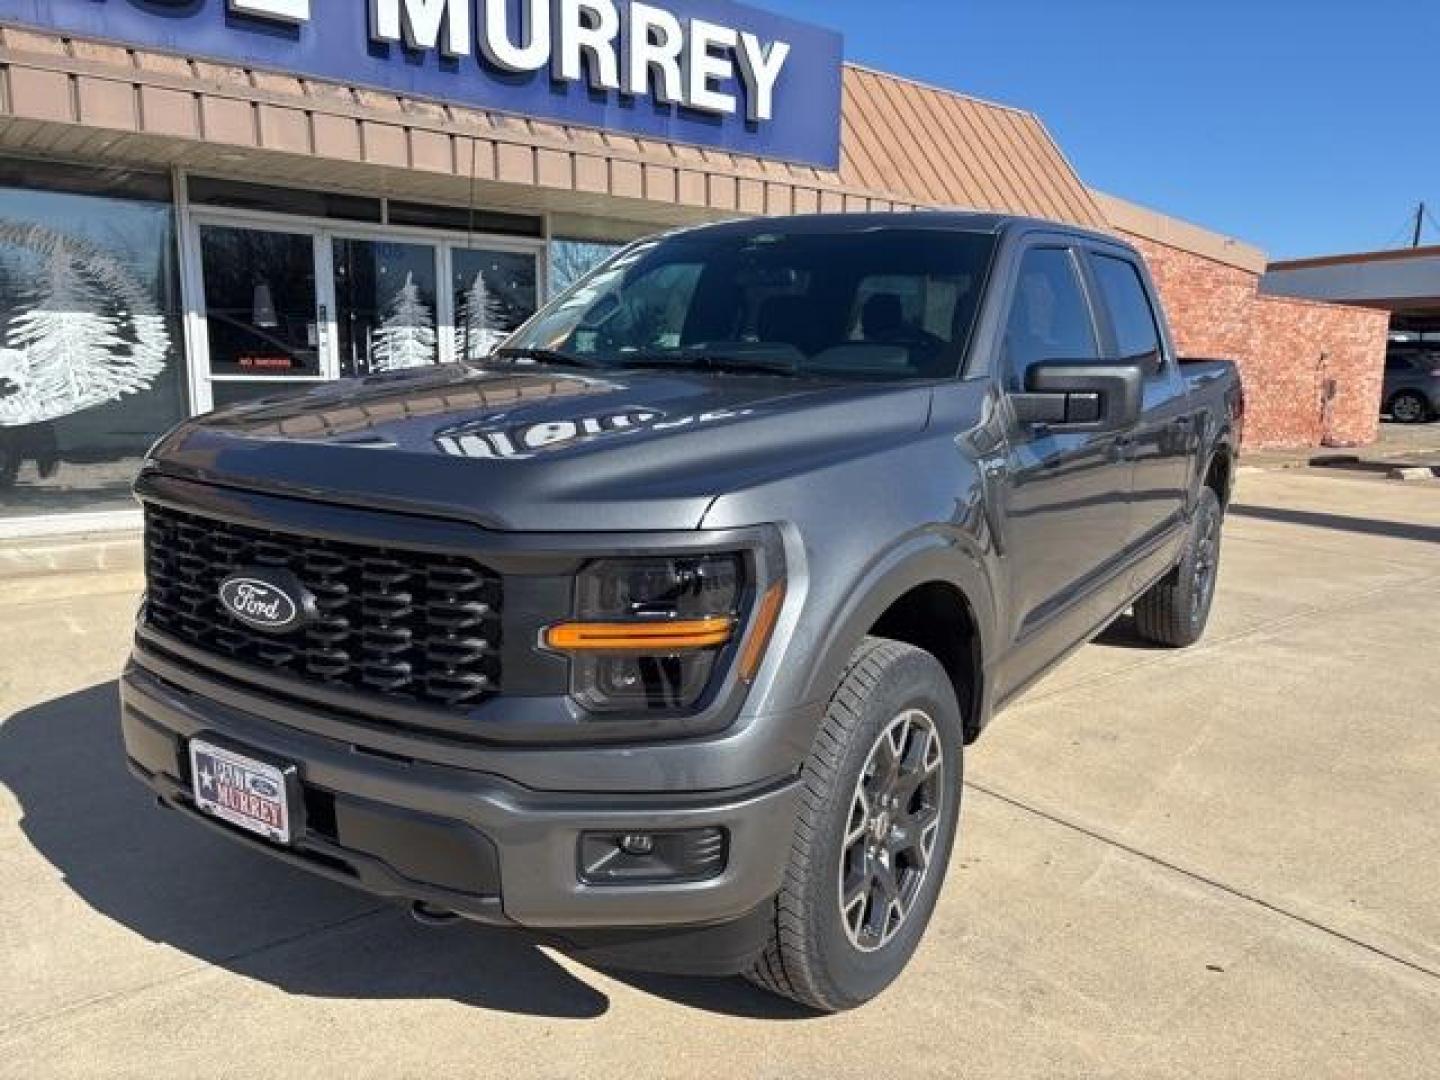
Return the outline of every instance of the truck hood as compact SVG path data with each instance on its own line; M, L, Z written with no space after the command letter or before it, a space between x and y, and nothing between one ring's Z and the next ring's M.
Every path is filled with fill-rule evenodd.
M930 411L930 388L843 384L779 377L660 371L592 373L545 367L451 365L324 385L307 393L238 406L184 423L157 445L147 466L173 476L264 492L464 519L490 529L524 532L695 530L714 499L795 471L866 454L925 428Z

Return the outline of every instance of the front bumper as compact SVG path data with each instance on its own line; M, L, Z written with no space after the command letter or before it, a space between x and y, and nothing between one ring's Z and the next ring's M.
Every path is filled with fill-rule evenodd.
M687 927L724 924L752 917L778 890L791 843L799 796L798 779L789 777L749 788L694 794L678 773L671 793L610 794L599 777L592 793L538 791L492 773L391 755L289 727L178 686L132 661L121 680L123 738L131 769L164 803L277 858L388 898L420 902L482 922L556 932ZM191 799L187 741L203 734L297 766L303 787L304 813L291 846L282 847L252 838L197 812ZM665 885L587 885L580 880L578 846L583 831L645 832L718 827L728 834L728 858L722 871L707 880ZM645 747L631 747L627 753L643 756Z

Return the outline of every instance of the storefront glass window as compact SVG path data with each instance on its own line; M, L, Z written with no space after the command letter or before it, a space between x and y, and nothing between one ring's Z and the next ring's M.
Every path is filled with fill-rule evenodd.
M0 518L67 510L88 511L133 508L128 490L148 445L186 414L173 208L163 179L10 161L0 166Z
M440 360L438 344L436 248L432 245L362 239L335 239L333 243L336 313L341 375L365 375L433 364Z
M621 249L625 245L562 239L554 239L550 247L550 271L549 276L550 296L557 296L569 288L577 281Z
M536 259L534 254L457 248L450 253L453 271L455 356L457 360L478 360L485 357L516 328L533 314L537 307Z

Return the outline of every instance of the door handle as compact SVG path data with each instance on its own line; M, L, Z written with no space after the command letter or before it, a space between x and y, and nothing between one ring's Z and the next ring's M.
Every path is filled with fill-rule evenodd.
M328 306L320 303L317 310L317 346L320 352L322 368L326 361L325 352L328 348L328 325L329 317Z

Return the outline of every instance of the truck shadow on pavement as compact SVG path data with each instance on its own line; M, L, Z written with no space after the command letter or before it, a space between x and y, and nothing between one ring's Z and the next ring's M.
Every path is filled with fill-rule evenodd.
M20 711L0 725L0 781L10 789L22 809L20 828L33 847L62 874L66 885L97 911L147 939L173 947L209 964L276 986L290 994L341 999L446 999L486 1009L556 1018L594 1019L608 1012L610 998L569 971L521 934L465 924L439 930L420 928L402 909L278 863L224 840L159 806L127 772L119 731L117 686L112 681ZM738 980L692 980L610 973L642 991L699 1009L749 1017L798 1018L809 1015Z

